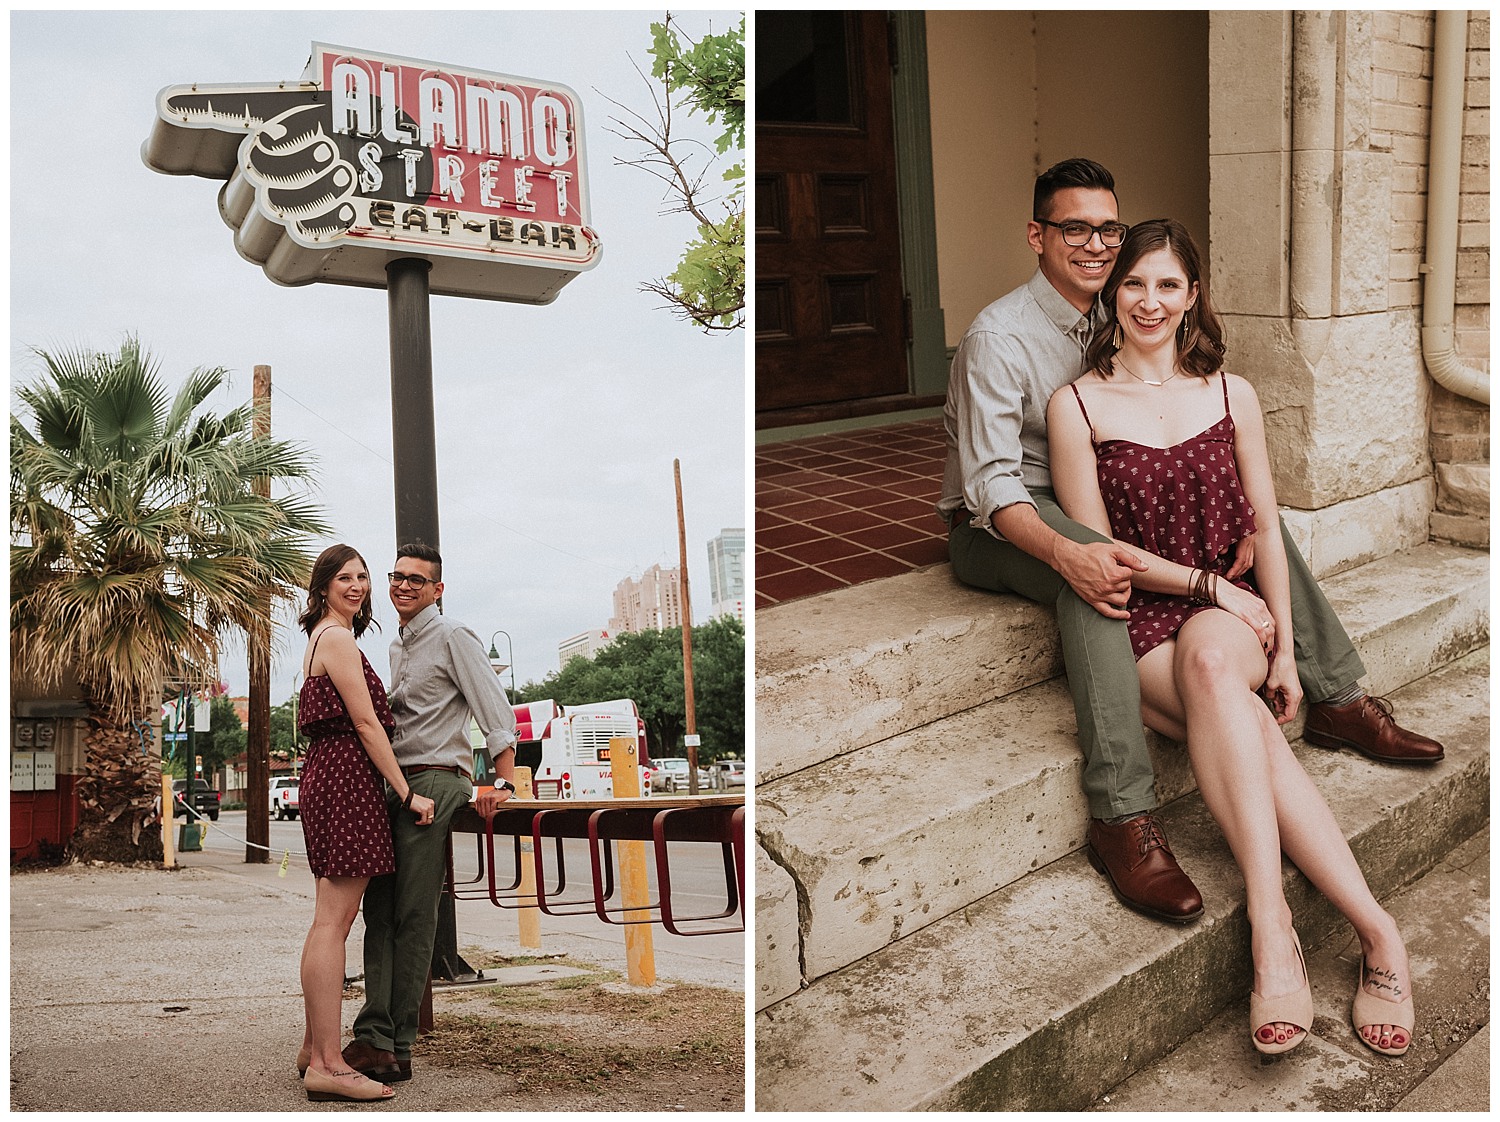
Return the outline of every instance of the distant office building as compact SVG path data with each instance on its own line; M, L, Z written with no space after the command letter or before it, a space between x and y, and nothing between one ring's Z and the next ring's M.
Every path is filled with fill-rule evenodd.
M601 649L612 641L612 632L600 629L593 629L579 634L561 642L558 647L559 668L565 667L572 658L581 656L590 659Z
M654 565L638 579L626 578L618 584L613 594L614 614L607 629L613 634L651 630L664 630L681 626L683 622L678 568L664 569L659 565Z
M741 528L722 529L720 534L708 542L708 549L711 602L711 616L731 615L744 620L745 577L744 572L745 530Z

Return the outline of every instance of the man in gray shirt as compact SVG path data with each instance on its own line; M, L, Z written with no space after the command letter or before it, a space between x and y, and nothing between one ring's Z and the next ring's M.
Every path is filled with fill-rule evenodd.
M354 1041L343 1050L345 1061L374 1080L393 1082L411 1078L411 1054L434 948L440 898L446 874L446 844L453 815L471 801L473 753L469 738L470 715L483 733L496 776L495 787L480 789L475 808L486 817L512 795L516 734L515 716L474 631L442 615L436 605L443 592L441 555L432 547L419 544L400 547L389 591L402 626L390 649L392 684L388 699L397 724L391 747L413 791L433 799L436 808L432 825L417 829L391 790L387 792L396 858L396 873L371 879L364 898L366 1002L354 1023Z
M1038 257L1038 270L1027 283L986 307L966 332L952 361L945 413L948 452L938 513L949 527L949 556L956 577L976 587L1017 593L1056 608L1067 674L1085 757L1083 785L1090 809L1087 856L1124 904L1145 914L1175 922L1192 922L1202 914L1202 897L1178 864L1155 813L1154 775L1142 728L1138 675L1125 622L1132 572L1141 567L1132 554L1064 515L1051 489L1045 413L1052 393L1083 374L1083 354L1098 317L1097 301L1125 235L1110 172L1093 161L1072 158L1047 170L1037 180L1027 240ZM1309 705L1304 738L1327 747L1347 746L1383 763L1429 762L1443 758L1442 745L1397 726L1384 699L1370 698L1359 685L1365 667L1283 526L1289 568L1298 669Z

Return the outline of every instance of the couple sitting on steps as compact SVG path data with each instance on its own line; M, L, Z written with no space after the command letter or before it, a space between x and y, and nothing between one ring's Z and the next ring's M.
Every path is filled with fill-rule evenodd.
M945 411L948 451L939 515L947 522L952 569L964 583L1055 605L1086 763L1082 782L1090 805L1087 856L1123 904L1155 918L1187 924L1202 916L1203 898L1176 861L1159 820L1142 724L1186 744L1199 788L1245 877L1255 979L1251 995L1251 1043L1263 1053L1285 1052L1305 1038L1312 1025L1312 997L1280 874L1283 852L1351 922L1364 953L1351 1016L1360 1040L1379 1053L1400 1056L1410 1047L1414 1025L1409 961L1394 920L1374 899L1333 816L1280 731L1308 698L1305 739L1321 747L1349 747L1385 764L1441 761L1442 745L1397 726L1388 703L1362 690L1363 663L1279 520L1258 401L1251 383L1223 369L1225 345L1200 256L1187 230L1171 219L1122 225L1111 174L1095 162L1073 158L1038 177L1027 235L1039 265L1031 281L988 306L967 330L953 359Z

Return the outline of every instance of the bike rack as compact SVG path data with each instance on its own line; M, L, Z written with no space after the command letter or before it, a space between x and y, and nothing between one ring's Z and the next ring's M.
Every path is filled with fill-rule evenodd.
M507 800L488 821L468 807L455 818L453 832L475 833L479 874L471 880L455 884L450 844L447 883L455 899L489 899L494 906L509 910L533 907L552 917L594 913L604 922L622 926L656 922L675 935L690 936L744 931L745 809L743 796L716 795L583 800L560 803L552 800ZM672 905L670 843L720 844L726 877L723 909L699 915L683 915ZM657 899L633 906L609 905L617 890L611 842L636 841L652 843L657 877ZM567 873L563 839L587 840L590 848L591 896L566 899ZM513 838L514 876L507 886L496 883L495 835ZM522 837L530 835L537 891L522 894ZM553 839L557 871L556 888L549 888L544 856L547 838ZM697 928L681 926L729 919L739 913L739 924ZM613 918L626 913L649 913L633 918Z

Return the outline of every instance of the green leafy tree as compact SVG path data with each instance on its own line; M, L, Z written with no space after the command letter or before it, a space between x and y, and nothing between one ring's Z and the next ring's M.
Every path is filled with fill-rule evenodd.
M681 629L624 633L590 659L576 656L566 666L537 683L527 683L517 692L522 703L549 698L563 705L580 705L621 698L634 699L645 725L652 756L682 755L686 721ZM745 713L745 650L743 624L736 620L719 618L693 629L695 717L702 744L700 760L705 763L722 756L743 757Z
M293 696L270 710L269 727L269 747L271 758L279 764L289 764L299 754L302 747L296 731L296 720L297 698Z
M149 356L132 337L116 352L35 352L44 369L35 381L17 390L23 416L11 416L11 652L13 677L38 690L56 688L66 675L75 680L89 712L84 773L79 782L80 820L70 846L75 858L126 861L160 859L158 832L146 829L159 791L161 760L142 748L142 732L173 682L203 683L223 635L251 624L265 588L281 599L300 588L310 567L309 536L328 532L304 498L258 498L253 482L265 477L280 487L304 485L312 472L307 455L291 443L253 438L251 404L216 415L204 406L228 375L222 368L193 370L173 395Z
M697 222L696 236L688 241L676 270L670 276L643 283L642 289L664 297L671 312L711 333L744 327L746 254L744 205L746 90L743 15L737 28L722 34L708 34L695 42L680 35L669 12L662 23L652 23L652 78L661 83L661 93L652 85L655 121L616 103L629 119L613 118L615 135L644 147L643 155L625 162L648 171L666 183L670 202L665 213L687 213ZM714 156L708 156L700 145L673 135L673 111L681 107L704 115L710 123L722 125ZM742 155L723 175L724 193L718 197L704 187L708 169L730 150Z
M694 629L692 641L696 724L708 759L728 757L744 759L745 753L746 646L743 622L733 617L719 616Z

